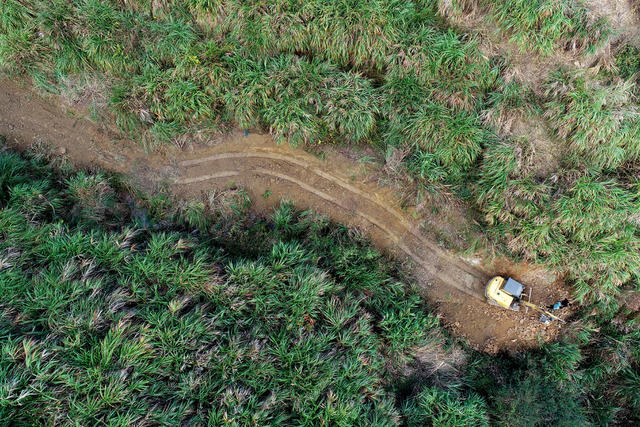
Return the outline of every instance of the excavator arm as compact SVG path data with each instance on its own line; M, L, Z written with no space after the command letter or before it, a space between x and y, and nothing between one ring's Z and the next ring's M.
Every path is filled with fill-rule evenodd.
M564 322L564 320L560 318L546 310L545 310L538 306L529 302L522 300L518 301L523 305L539 312L551 318L560 322Z

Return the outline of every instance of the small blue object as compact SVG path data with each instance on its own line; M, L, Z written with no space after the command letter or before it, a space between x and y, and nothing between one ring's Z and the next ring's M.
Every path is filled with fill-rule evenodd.
M249 133L249 130L245 129L244 132L244 137L248 137Z
M560 309L561 307L561 302L558 302L554 304L553 309L556 310Z

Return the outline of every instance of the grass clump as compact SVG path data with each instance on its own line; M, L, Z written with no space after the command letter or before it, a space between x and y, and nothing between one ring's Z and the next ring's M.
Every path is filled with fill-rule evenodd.
M382 87L383 95L383 110L389 112L383 131L383 138L389 145L402 149L407 149L413 153L412 160L408 165L413 174L428 181L454 183L460 184L463 180L463 174L471 168L491 137L491 133L483 126L478 113L460 108L455 108L440 102L430 100L437 96L429 87L422 84L416 75L406 75L390 74Z
M370 136L376 126L377 96L369 80L353 73L342 72L318 60L311 61L292 55L286 55L263 62L251 59L235 59L238 70L231 74L234 90L225 96L230 114L244 127L259 125L269 126L272 133L278 140L287 141L294 145L316 143L330 138L350 142L359 142Z
M512 136L515 127L519 124L526 123L535 119L539 113L539 109L535 96L532 92L530 87L515 79L508 81L501 79L497 85L499 89L488 94L485 106L480 115L483 122L487 127L497 130L498 135L505 136Z
M482 356L472 368L471 381L480 393L484 390L495 393L496 400L489 402L490 410L496 414L496 423L539 425L545 424L564 425L610 424L621 425L639 422L635 404L636 394L627 388L636 381L639 358L634 348L638 342L638 332L624 327L620 329L607 322L600 323L598 328L593 329L594 323L571 325L561 341L544 346L540 350L529 352L507 362L502 368L511 370L509 376L503 376L499 382L486 374L497 367L486 357Z
M587 52L592 53L608 39L611 31L605 19L595 17L580 0L536 0L532 1L520 0L485 0L484 3L489 7L491 18L498 24L501 29L511 36L510 41L518 45L521 49L534 51L546 55L558 50L577 53Z
M615 54L615 66L617 67L619 76L626 80L633 78L637 78L638 74L640 71L640 51L637 47L630 45L625 45Z
M485 401L479 396L474 394L465 398L455 391L443 392L435 388L429 388L420 392L418 396L404 408L404 413L406 417L406 424L410 426L421 426L427 424L433 423L433 425L463 425L486 426L490 425L486 416L487 410Z
M609 39L613 31L606 19L597 17L581 0L535 0L531 1L519 0L438 0L438 11L454 23L462 22L466 16L479 13L487 15L489 22L498 26L500 30L510 37L509 41L517 46L523 51L530 51L546 56L558 51L569 52L576 54L593 53Z
M626 162L635 161L640 153L637 141L640 130L640 121L633 93L633 82L621 80L608 82L601 79L588 79L579 74L575 75L559 72L554 75L547 88L548 100L545 113L551 126L558 136L567 141L567 155L572 157L568 160L575 165L584 164L588 167L610 169L615 168Z

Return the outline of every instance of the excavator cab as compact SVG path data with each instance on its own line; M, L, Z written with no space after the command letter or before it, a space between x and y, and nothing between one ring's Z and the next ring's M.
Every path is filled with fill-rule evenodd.
M485 294L490 304L498 305L504 308L512 310L519 310L519 303L524 287L522 284L511 278L506 279L501 276L494 276L487 284L485 290Z

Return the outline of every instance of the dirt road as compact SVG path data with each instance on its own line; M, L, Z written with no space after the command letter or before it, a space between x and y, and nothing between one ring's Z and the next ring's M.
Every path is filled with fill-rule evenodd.
M128 175L136 184L153 189L164 183L179 197L196 197L203 191L239 184L247 189L257 212L267 214L283 199L293 200L298 208L310 208L335 220L360 229L379 247L412 264L415 276L441 310L447 324L470 340L473 345L482 348L489 341L498 346L512 347L534 345L539 334L546 340L555 337L558 328L536 324L531 314L507 312L484 304L484 285L489 277L488 272L439 247L436 243L424 237L417 222L400 209L393 190L366 182L363 170L357 164L336 152L330 153L323 160L302 150L275 144L269 135L237 132L222 137L210 146L199 146L183 151L171 146L163 147L162 152L147 153L135 143L82 117L77 112L65 111L52 100L42 99L29 90L8 81L0 81L0 135L5 135L20 148L27 148L35 139L42 139L56 147L75 164L81 167L96 166ZM518 266L505 266L502 271L515 270ZM555 288L545 283L550 293ZM540 276L533 274L531 281Z

